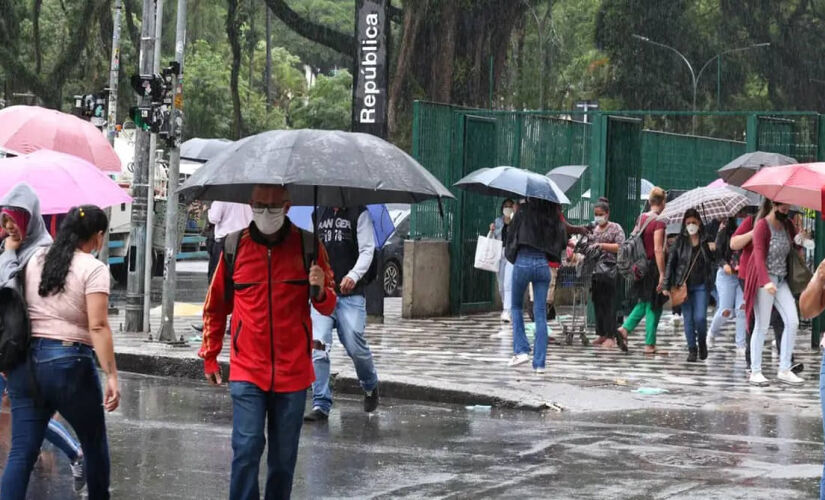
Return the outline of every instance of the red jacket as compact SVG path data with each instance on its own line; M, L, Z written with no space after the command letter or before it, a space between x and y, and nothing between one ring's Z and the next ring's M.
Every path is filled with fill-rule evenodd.
M226 303L225 288L226 263L222 255L211 283L204 308L203 343L198 354L203 360L206 374L219 372L217 357L223 346L227 316L231 314L230 381L250 382L266 392L292 392L307 389L315 379L311 357L312 330L308 281L304 266L301 235L299 230L288 222L282 231L283 239L276 244L268 244L254 227L243 231L236 254L233 277L235 286L233 303ZM333 276L325 249L319 244L318 263L326 272L325 297L320 303L313 300L313 305L322 315L331 315L336 305Z
M753 313L758 289L763 287L771 281L767 268L767 258L771 237L771 233L767 219L763 218L758 221L755 226L752 240L753 250L747 265L744 292L746 316L749 323ZM788 220L784 224L791 243L791 252L797 251L794 241L796 234L796 229L793 223Z

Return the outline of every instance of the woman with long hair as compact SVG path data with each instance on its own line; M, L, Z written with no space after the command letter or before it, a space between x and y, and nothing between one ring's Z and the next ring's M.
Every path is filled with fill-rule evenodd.
M533 368L536 374L543 374L545 370L547 345L547 313L546 302L543 298L547 297L551 279L551 272L548 262L560 262L561 254L566 244L566 235L560 212L559 205L545 200L528 199L520 208L508 231L506 247L506 258L514 265L512 293L512 317L514 344L514 355L510 361L510 366L516 366L530 361L530 345L526 336L523 311L525 291L531 283L536 299L533 304L536 329L533 356Z
M610 211L610 206L607 198L603 197L598 200L594 208L594 219L595 225L590 236L593 245L599 249L599 259L592 277L591 293L595 311L596 321L596 333L598 337L592 344L607 347L615 347L616 327L616 309L617 273L616 262L619 246L625 241L625 233L618 223L609 221Z
M645 228L641 235L644 244L646 256L648 260L648 270L643 278L633 283L633 292L639 301L628 316L622 326L618 329L617 342L623 351L628 352L627 341L629 333L633 331L642 319L645 318L645 354L652 354L656 353L656 335L663 308L668 299L662 294L665 275L665 241L666 223L657 219L666 206L666 194L662 188L654 187L649 194L650 211L640 215L636 225L638 229Z
M715 259L705 235L704 225L698 211L692 208L685 211L681 231L668 255L663 288L664 294L669 297L671 288L685 286L687 290L687 296L682 306L685 335L689 352L687 362L696 362L698 358L704 361L708 356L706 340L707 334L707 317L708 297L713 286L712 275Z
M738 355L744 355L747 343L747 331L744 307L744 295L743 288L738 279L741 252L732 250L730 246L730 242L737 229L744 221L744 216L740 219L732 217L722 222L715 241L717 261L717 270L715 284L719 299L716 310L709 329L708 346L713 349L715 338L721 335L722 326L731 319L735 317L735 344Z
M788 217L791 205L775 202L771 210L766 216L757 222L752 235L753 252L747 273L744 291L747 315L754 318L754 328L750 346L751 354L751 371L750 382L754 385L765 385L769 382L762 373L762 354L765 336L770 323L773 307L777 309L784 324L779 352L780 360L777 377L781 382L797 385L805 381L791 371L793 350L799 322L795 301L787 281L789 256L795 251L794 244L796 229Z
M501 318L503 322L508 323L512 321L511 308L511 296L513 265L506 258L502 258L500 262L499 269L497 276L498 287L503 307ZM515 202L511 199L505 199L501 205L500 214L490 226L490 230L495 239L505 242L507 238L507 233L516 209Z
M108 299L110 282L108 268L91 254L100 250L109 221L102 210L94 206L82 206L71 209L63 222L53 245L34 254L25 269L25 296L30 318L32 337L28 359L8 373L8 388L12 409L12 444L0 488L0 500L25 499L28 481L50 419L57 410L75 430L83 448L89 499L108 499L110 465L104 411L113 411L118 407L120 396L110 327L108 321ZM94 360L95 354L106 376L105 393L102 393Z

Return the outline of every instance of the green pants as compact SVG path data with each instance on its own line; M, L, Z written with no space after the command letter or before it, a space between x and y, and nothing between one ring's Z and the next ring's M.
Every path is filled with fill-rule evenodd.
M662 308L654 309L652 302L639 302L634 308L624 322L623 327L628 333L632 332L644 316L646 323L646 333L645 344L653 347L656 343L656 336L658 325L662 312Z

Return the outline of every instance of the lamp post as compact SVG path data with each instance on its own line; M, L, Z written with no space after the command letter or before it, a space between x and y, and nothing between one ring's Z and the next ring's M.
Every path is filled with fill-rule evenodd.
M631 35L640 41L667 49L677 54L687 66L691 74L693 91L692 100L692 110L694 114L692 117L692 128L691 133L695 135L696 119L695 113L696 111L696 103L698 84L700 78L711 62L718 59L717 72L717 106L719 107L720 97L719 99L721 83L720 81L721 69L721 56L730 53L770 46L770 43L760 43L742 47L726 50L715 55L708 60L701 68L697 74L690 61L679 51L674 47L654 41L646 37L636 34Z

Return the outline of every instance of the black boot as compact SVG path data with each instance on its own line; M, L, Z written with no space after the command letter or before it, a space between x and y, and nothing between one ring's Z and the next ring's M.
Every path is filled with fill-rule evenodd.
M698 352L696 347L692 347L690 348L689 349L689 354L687 360L687 362L697 362L697 356Z
M708 356L707 344L705 339L699 339L698 343L699 347L698 346L699 354L699 359L704 360L706 360Z

